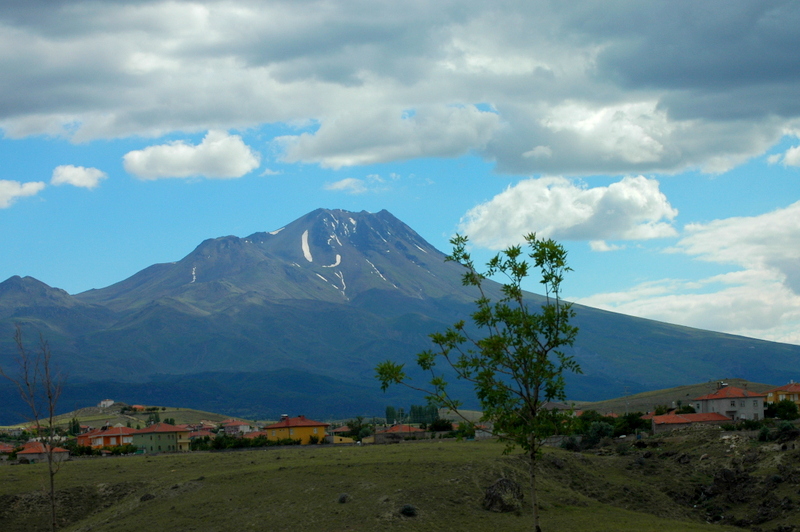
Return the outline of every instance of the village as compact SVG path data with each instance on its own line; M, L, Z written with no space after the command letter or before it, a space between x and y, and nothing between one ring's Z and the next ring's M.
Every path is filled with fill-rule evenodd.
M387 418L373 418L369 420L359 417L348 422L330 423L314 420L302 415L293 417L284 414L278 422L270 423L233 419L218 421L203 419L194 422L176 423L174 418L160 418L167 408L120 403L105 398L95 408L102 413L116 413L130 418L126 424L106 422L99 426L81 423L75 416L66 425L58 428L52 441L39 437L34 426L21 425L0 430L0 460L6 463L35 463L47 460L48 440L53 442L52 452L54 461L63 461L71 457L171 453L285 445L358 445L383 444L449 438L484 439L494 437L491 423L477 421L480 416L473 415L471 420L460 420L456 414L436 411L421 423L408 422L401 408L399 421L395 409L387 410ZM776 421L788 423L800 418L800 384L794 382L760 393L718 381L715 391L694 398L684 404L679 400L671 406L660 405L650 412L620 413L578 409L564 403L547 406L568 412L575 421L568 431L549 437L545 444L576 447L581 441L585 447L595 445L603 438L621 441L661 434L673 430L699 426L714 426L729 430L748 430L755 437L764 438Z

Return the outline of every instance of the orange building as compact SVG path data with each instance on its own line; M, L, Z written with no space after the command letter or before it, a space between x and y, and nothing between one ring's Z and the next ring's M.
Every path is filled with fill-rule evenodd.
M104 447L112 447L131 444L133 440L132 435L136 429L125 427L104 427L97 429L78 435L77 440L78 445L83 446L89 446L93 449L100 449Z
M288 439L300 440L300 443L304 445L309 444L314 437L318 443L326 437L326 429L330 424L314 421L306 418L302 416L291 418L287 415L283 415L280 422L264 427L263 432L266 432L267 439L271 441L276 441Z
M800 383L796 383L792 381L788 384L766 392L766 402L773 403L788 399L792 401L800 407Z

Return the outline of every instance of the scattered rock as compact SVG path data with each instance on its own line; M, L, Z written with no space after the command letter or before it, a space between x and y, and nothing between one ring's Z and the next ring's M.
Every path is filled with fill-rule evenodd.
M152 494L149 493L144 495L140 498L141 503L142 502L144 502L155 499L155 496Z
M512 480L503 478L498 480L491 486L486 489L482 505L485 510L501 513L512 512L519 512L522 506L523 496L521 488L518 483Z
M399 511L400 515L407 517L415 517L418 515L418 511L416 507L407 503L406 505L402 506Z
M351 496L347 493L343 493L338 496L338 502L341 504L347 503L351 500Z

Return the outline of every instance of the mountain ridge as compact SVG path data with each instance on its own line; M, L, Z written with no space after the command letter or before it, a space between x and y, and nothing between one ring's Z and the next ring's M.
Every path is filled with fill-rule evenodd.
M189 375L289 371L319 376L354 385L372 385L375 364L389 358L404 363L417 379L424 377L415 370L415 354L430 347L428 335L470 316L477 293L461 284L463 270L388 211L372 213L317 209L277 230L254 233L246 237L227 236L205 240L179 261L152 265L108 287L72 295L29 277L13 277L0 284L0 364L7 368L16 350L11 339L15 322L23 325L28 342L41 332L53 348L54 358L75 382L125 382L144 390L154 375L173 375L177 382ZM573 351L585 374L568 376L568 392L573 400L595 400L669 386L721 378L739 378L781 384L800 377L800 347L682 327L575 305L578 336ZM536 305L543 297L526 293L529 303ZM488 289L496 298L500 286L490 281ZM383 396L376 384L374 404L378 404Z

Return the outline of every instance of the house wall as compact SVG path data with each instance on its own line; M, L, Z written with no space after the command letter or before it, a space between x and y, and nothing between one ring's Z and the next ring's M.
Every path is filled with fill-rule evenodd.
M760 420L764 419L764 397L749 397L747 398L725 398L696 400L692 404L698 413L719 413L728 417L734 420Z
M156 433L134 434L132 443L139 449L144 449L147 453L156 452L174 452L178 451L177 433Z
M792 392L779 391L776 393L771 392L767 394L766 401L771 403L780 401L788 399L792 401L800 407L800 393Z
M271 441L276 441L286 439L299 439L303 445L309 444L311 436L316 436L320 441L326 437L324 426L311 427L309 426L302 426L300 427L287 427L272 429L264 429L267 433L267 439Z

